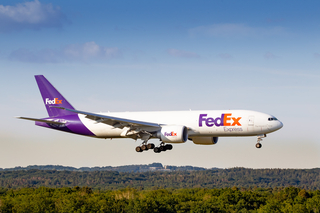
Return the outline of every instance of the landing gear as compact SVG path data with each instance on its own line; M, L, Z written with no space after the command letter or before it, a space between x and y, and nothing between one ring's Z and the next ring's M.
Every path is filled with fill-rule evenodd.
M155 145L151 143L148 144L148 140L152 137L152 134L146 131L141 131L143 132L139 133L139 136L143 141L141 146L136 147L136 151L139 152L148 151L146 150L152 149L156 146Z
M143 151L141 147L139 146L137 146L135 150L137 151L135 152L142 152Z
M165 146L160 146L159 148L161 152L163 152L167 150Z
M147 144L147 148L150 149L154 149L155 145L151 143L149 144Z
M172 150L173 146L170 144L166 144L165 146L167 150Z
M172 150L173 146L170 144L166 144L166 145L162 142L159 147L155 147L154 150L155 153L158 153L163 152L167 150Z
M155 153L160 153L161 151L159 147L155 147L154 150Z
M256 148L261 148L262 146L262 144L260 142L263 140L261 139L266 137L266 134L262 134L264 135L258 135L257 138L257 142L256 146L255 144Z
M151 143L148 144L144 143L140 146L137 146L135 150L137 151L135 152L141 152L146 151L150 149L153 149L155 153L158 153L163 152L168 150L172 150L173 146L170 144L164 144L163 142L157 147L155 147L155 145Z
M156 146L152 143L148 143L149 139L153 137L155 138L157 137L156 133L152 133L145 131L141 131L138 135L139 139L140 137L142 141L143 141L141 145L136 147L136 152L141 152L146 151L152 149L153 149L155 153L158 153L163 152L168 150L172 150L173 146L170 144L166 144L163 142L161 142L159 146L155 147ZM135 139L137 139L136 137Z
M137 151L135 152L141 152L146 151L150 149L152 149L156 146L155 145L151 143L149 144L142 144L141 146L137 146L135 150Z
M141 146L141 148L143 151L147 151L148 150L147 145L146 146L145 144Z

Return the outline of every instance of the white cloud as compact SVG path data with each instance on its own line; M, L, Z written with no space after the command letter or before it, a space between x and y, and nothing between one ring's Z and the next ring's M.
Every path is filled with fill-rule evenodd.
M197 54L192 52L180 50L171 48L172 49L168 49L167 52L169 55L177 57L188 58L197 58L201 57Z
M82 44L75 44L69 45L64 48L63 49L63 54L68 58L74 60L81 60L98 59L96 58L105 59L116 58L120 56L121 56L121 54L120 50L116 47L109 48L100 46L96 44L96 43L92 41L93 42L89 42Z
M20 3L14 6L8 6L0 5L0 32L7 32L24 29L38 29L52 27L61 27L63 23L66 19L65 15L61 12L59 7L53 7L52 4L42 4L37 0L30 2Z
M240 36L265 36L278 35L283 33L284 29L281 27L264 28L254 27L247 26L243 24L236 24L228 23L226 24L217 24L205 26L201 26L194 28L190 29L189 32L190 36L214 36L221 37Z
M121 51L116 47L105 47L97 45L94 41L81 44L74 44L68 45L60 49L56 50L47 48L48 49L43 49L39 51L32 51L27 49L21 48L12 52L9 57L10 60L25 62L38 63L61 63L71 61L77 61L88 62L96 60L108 60L114 58L118 58L122 57Z

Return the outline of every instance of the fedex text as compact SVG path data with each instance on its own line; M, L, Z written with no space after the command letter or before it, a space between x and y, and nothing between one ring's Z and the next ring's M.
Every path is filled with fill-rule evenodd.
M232 117L232 113L228 113L224 114L221 114L221 117L214 118L210 117L207 117L207 114L200 114L199 117L199 127L202 127L204 124L209 127L215 126L219 127L220 126L241 126L240 122L239 122L242 117Z
M48 98L46 98L45 103L48 104L62 104L62 100L57 99L59 98L53 98L55 99L51 100Z
M165 137L170 136L177 136L177 133L176 133L172 131L173 132L168 132L170 133L166 132L164 134Z

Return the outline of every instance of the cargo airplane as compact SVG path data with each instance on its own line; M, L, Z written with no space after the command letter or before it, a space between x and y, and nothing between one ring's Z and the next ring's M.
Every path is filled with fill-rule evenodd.
M17 118L35 121L36 125L52 129L98 138L131 138L135 140L141 139L142 143L136 147L136 152L141 152L153 149L156 154L173 148L172 143L184 143L188 140L192 140L194 144L209 145L216 144L219 137L257 136L256 148L261 148L261 140L269 133L279 130L283 126L282 122L272 115L254 111L244 110L220 110L174 111L127 112L122 112L94 113L76 110L55 88L43 75L36 75L35 77L45 106L50 117L38 119L37 118L19 117ZM153 143L149 143L149 140L156 138L162 142L156 147Z

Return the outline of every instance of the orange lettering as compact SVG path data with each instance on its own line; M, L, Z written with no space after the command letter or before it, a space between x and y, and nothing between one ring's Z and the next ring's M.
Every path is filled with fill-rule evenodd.
M62 100L58 100L58 98L55 98L55 104L62 104Z
M241 118L242 117L234 118L236 117L232 117L233 122L234 121L232 125L233 126L237 125L240 126L242 125L240 124L239 121Z
M224 126L231 126L231 124L229 123L226 122L232 119L227 117L233 115L230 113L227 114L224 114L224 118L223 122Z

